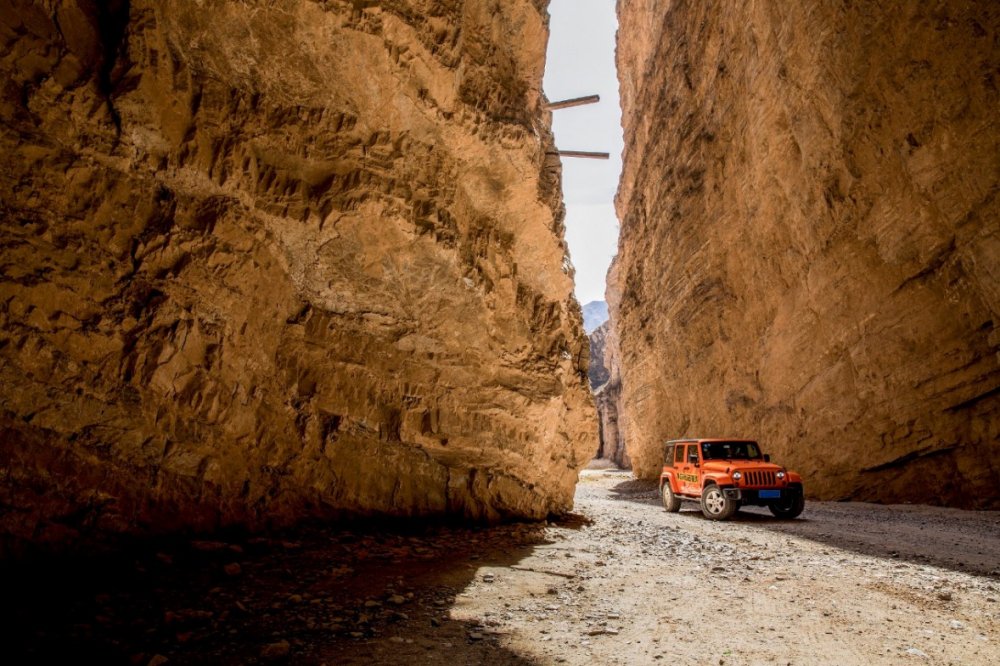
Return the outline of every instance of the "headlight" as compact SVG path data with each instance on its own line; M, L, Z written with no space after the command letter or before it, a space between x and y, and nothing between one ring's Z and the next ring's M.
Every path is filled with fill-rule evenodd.
M738 471L734 471L731 475L733 479L739 481L742 477L742 473Z
M776 474L777 479L784 479L786 475L787 474L783 471L778 471Z

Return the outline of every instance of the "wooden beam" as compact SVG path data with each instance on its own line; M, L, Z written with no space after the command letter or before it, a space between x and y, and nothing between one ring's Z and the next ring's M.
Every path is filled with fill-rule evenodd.
M556 153L561 157L585 158L606 160L609 159L609 153L605 152L574 151L568 151L560 150Z
M587 96L554 102L550 102L546 105L546 109L551 110L555 110L590 104L596 103L600 101L600 96L595 94Z

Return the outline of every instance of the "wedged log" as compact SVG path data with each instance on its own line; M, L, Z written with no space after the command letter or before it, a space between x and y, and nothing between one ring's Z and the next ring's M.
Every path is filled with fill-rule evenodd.
M545 107L549 110L557 110L598 103L601 97L597 94L547 103Z

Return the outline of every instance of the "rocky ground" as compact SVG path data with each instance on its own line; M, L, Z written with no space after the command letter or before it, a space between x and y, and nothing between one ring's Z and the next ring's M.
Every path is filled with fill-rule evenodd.
M725 523L708 522L692 504L668 515L658 504L655 487L616 470L587 470L577 488L576 513L559 522L472 529L445 525L389 526L351 530L304 528L282 535L146 544L125 555L91 561L40 560L4 571L4 646L13 663L41 663L57 659L115 664L234 664L280 662L312 664L422 663L427 664L898 664L1000 664L1000 514L910 506L810 503L800 520L782 522L754 508Z

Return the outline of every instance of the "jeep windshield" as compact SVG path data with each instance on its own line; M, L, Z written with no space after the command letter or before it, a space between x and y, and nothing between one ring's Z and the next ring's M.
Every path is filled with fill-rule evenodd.
M762 457L757 443L752 441L720 441L718 442L704 442L701 444L703 460L724 459L758 459Z

